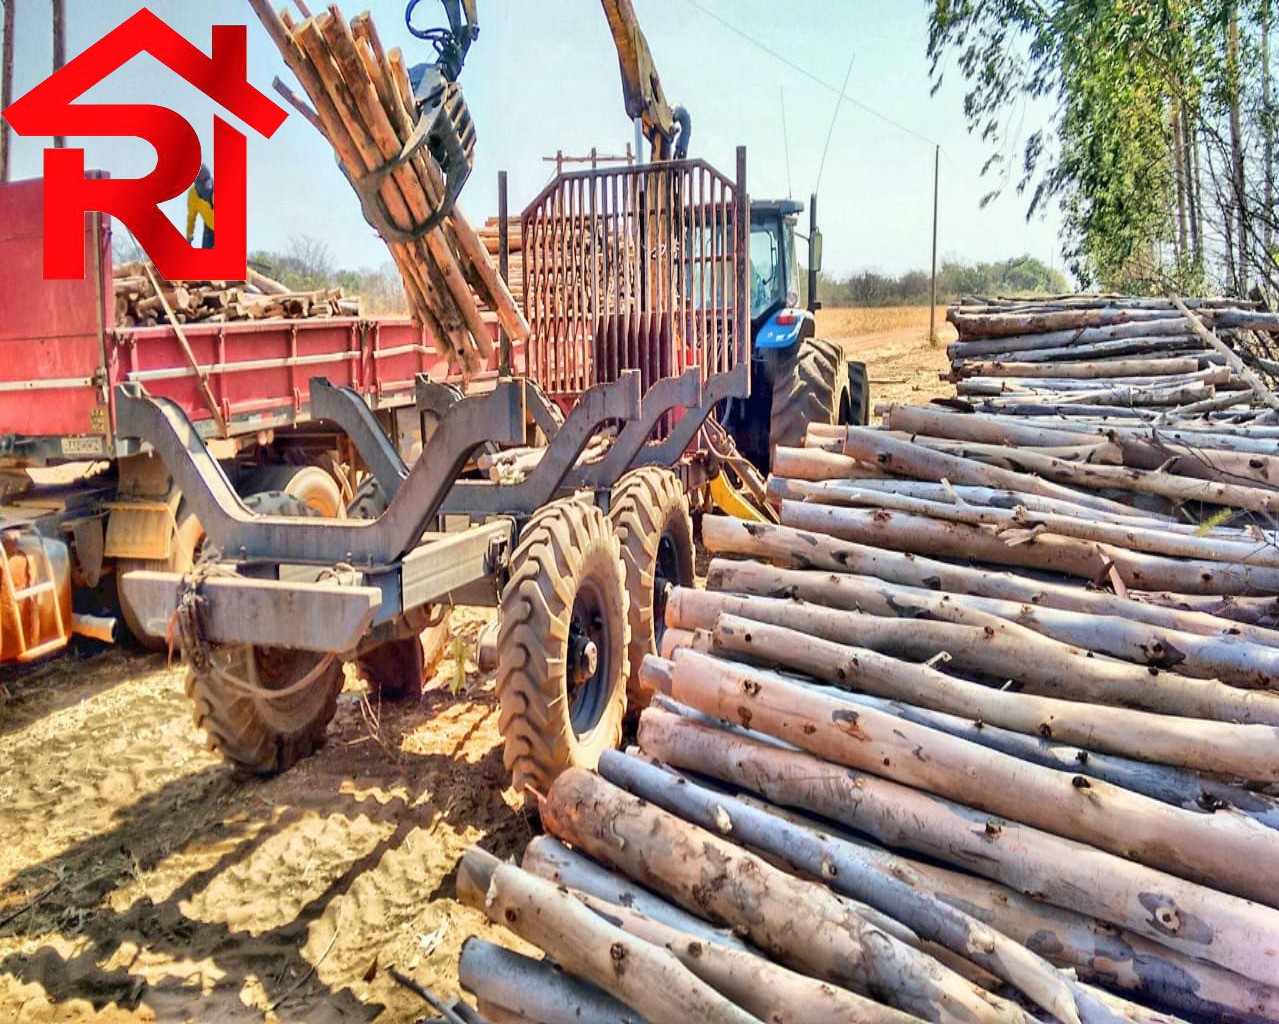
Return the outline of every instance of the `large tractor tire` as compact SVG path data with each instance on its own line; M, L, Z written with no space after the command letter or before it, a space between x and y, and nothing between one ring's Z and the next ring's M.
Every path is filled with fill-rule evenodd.
M346 511L340 489L332 474L318 465L302 465L274 464L262 468L252 475L251 484L247 489L257 493L282 492L305 503L318 515L325 518L344 518Z
M343 685L342 662L330 654L242 644L208 647L206 661L201 652L186 651L190 666L185 689L194 704L195 724L206 732L209 747L245 771L267 775L283 771L321 747ZM260 514L299 517L315 516L314 510L303 501L280 491L251 496L244 504Z
M628 649L630 641L629 605L620 542L608 519L594 506L567 498L544 507L526 525L512 560L513 573L502 595L497 686L500 703L500 728L505 741L505 762L518 792L545 792L557 776L571 765L595 768L603 751L617 745L621 735L629 673Z
M621 543L630 607L628 710L633 714L649 702L639 682L640 670L645 654L657 654L665 627L664 613L669 588L694 585L694 546L689 501L678 475L661 467L644 467L626 474L614 489L610 517Z
M446 653L452 636L449 607L439 607L421 616L421 633L388 641L360 654L356 661L358 673L365 683L370 698L388 701L416 702L420 699L426 682L432 677ZM347 510L348 518L370 520L379 518L389 505L384 489L371 474L358 487Z
M852 411L847 362L839 345L811 337L800 342L794 352L778 360L773 373L769 452L771 457L777 446L802 447L809 423L832 424L850 423Z
M155 652L167 649L167 637L162 633L153 633L148 630L127 598L120 582L126 573L138 570L185 573L193 566L204 538L204 531L198 519L182 501L175 516L175 531L168 559L119 559L116 563L116 581L118 605L127 630L138 646L145 650Z

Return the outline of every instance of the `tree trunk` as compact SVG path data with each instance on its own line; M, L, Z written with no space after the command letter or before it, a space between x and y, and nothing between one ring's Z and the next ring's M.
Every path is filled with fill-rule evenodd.
M981 626L913 619L907 629L897 621L860 613L812 606L790 600L735 595L676 588L667 604L667 620L680 628L713 629L717 616L726 613L779 625L838 643L846 643L922 663L944 653L954 670L984 676L999 684L1013 679L1025 690L1089 703L1114 705L1187 718L1223 722L1236 721L1255 705L1271 706L1273 694L1227 687L1214 680L1202 680L1093 656L1089 652L1036 635L1003 629L1006 624L992 616Z
M685 1024L692 1019L736 1024L761 1024L755 1018L691 974L669 951L653 947L598 916L565 891L514 866L495 864L486 856L467 870L473 876L489 875L485 898L479 907L493 920L549 954L564 970L598 987L654 1024ZM466 898L474 894L470 888L458 896Z
M599 989L558 969L549 961L530 958L472 936L464 942L458 964L459 984L480 1001L506 1008L519 1007L527 1018L546 1024L580 1024L583 1020L603 1024L645 1024L644 1019L625 1005Z
M863 901L910 926L917 933L974 962L1020 990L1037 1005L1060 1020L1112 1019L1110 1013L1099 1013L1068 979L1034 954L934 898L861 856L862 849L823 837L616 751L607 751L601 759L600 772L608 781L693 823L775 858L795 872L821 879L836 892ZM661 711L645 712L643 729L647 730L674 717Z
M1238 15L1237 3L1231 0L1226 29L1226 74L1228 79L1231 171L1231 211L1234 218L1237 237L1237 269L1234 285L1236 295L1246 297L1249 285L1248 247L1248 215L1246 207L1245 173L1240 109L1243 89L1240 65Z
M1218 818L1185 811L1083 776L1043 768L886 714L778 675L687 650L676 656L671 696L677 701L768 734L837 764L887 775L904 784L1122 856L1204 885L1270 905L1279 898L1279 847L1272 831L1250 820L1224 815Z
M708 516L703 519L703 544L710 554L731 554L765 559L785 567L874 576L896 584L1003 599L1101 615L1119 616L1163 628L1182 630L1208 636L1235 636L1256 644L1279 647L1279 632L1254 623L1265 619L1264 612L1249 614L1249 621L1239 622L1199 608L1179 606L1180 595L1158 604L1145 600L1134 600L1066 584L1041 581L1010 573L989 571L937 561L913 554L842 541L827 535L772 524L748 523L727 517ZM1206 607L1227 608L1217 597Z
M641 746L647 753L672 766L752 790L774 803L804 810L848 826L886 846L919 853L1005 885L1047 903L1104 920L1192 958L1204 960L1271 986L1279 983L1279 958L1275 957L1279 914L1270 908L1191 883L1094 848L1023 825L1000 820L898 783L829 764L808 754L786 750L694 723L672 719L667 735L642 725ZM650 840L636 836L635 858Z
M933 960L871 926L849 908L846 901L815 884L798 879L702 829L634 797L589 772L573 768L558 777L541 806L542 821L550 832L596 859L604 861L662 895L694 911L730 925L771 956L794 969L853 989L928 1020L945 1022L1024 1021L1026 1015L1011 1004L981 990Z
M1031 604L897 585L874 578L779 569L755 563L716 559L711 562L707 578L709 590L758 596L796 598L825 607L891 617L932 618L957 624L980 625L989 614L1064 644L1127 661L1178 670L1182 674L1227 682L1231 685L1269 691L1279 677L1279 649L1242 642L1232 637L1208 638L1188 632L1156 630L1124 618L1046 608ZM1279 727L1279 693L1261 692L1249 697L1247 705L1233 703L1226 720Z
M1028 530L1015 536L997 533L990 528L943 521L929 517L879 510L859 510L784 501L780 509L783 525L825 533L844 540L918 554L972 560L994 565L1020 567L1072 576L1087 583L1105 584L1114 572L1125 589L1201 594L1260 595L1279 591L1279 570L1220 562L1169 558L1102 544Z

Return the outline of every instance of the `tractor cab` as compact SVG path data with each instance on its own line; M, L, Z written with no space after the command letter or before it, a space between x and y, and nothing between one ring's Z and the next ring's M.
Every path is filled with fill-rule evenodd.
M793 200L759 201L751 203L749 258L750 262L752 335L755 350L786 348L815 332L815 319L810 311L800 308L799 269L795 228L798 216L804 209L804 203Z
M807 426L812 423L846 424L865 423L869 407L865 365L847 359L840 345L816 337L816 278L821 265L822 239L810 210L807 309L800 306L799 270L796 222L805 204L788 199L752 202L750 210L749 264L752 336L750 397L729 402L723 420L741 450L763 474L770 471L773 453L778 446L802 446Z

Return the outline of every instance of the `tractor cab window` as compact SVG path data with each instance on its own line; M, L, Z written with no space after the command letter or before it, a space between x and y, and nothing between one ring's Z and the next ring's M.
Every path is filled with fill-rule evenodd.
M758 225L752 225L750 239L751 291L751 319L755 320L785 299L785 256L781 237L776 225Z

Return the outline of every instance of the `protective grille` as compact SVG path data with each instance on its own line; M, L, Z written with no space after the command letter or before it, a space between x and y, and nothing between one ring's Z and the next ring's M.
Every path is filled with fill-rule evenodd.
M745 189L702 161L685 161L559 174L522 215L525 304L531 331L529 346L530 373L551 397L566 403L591 386L616 379L622 370L639 369L645 391L657 380L700 366L703 380L728 372L747 357L749 297L745 272L747 213ZM739 181L744 181L744 151L738 151Z

